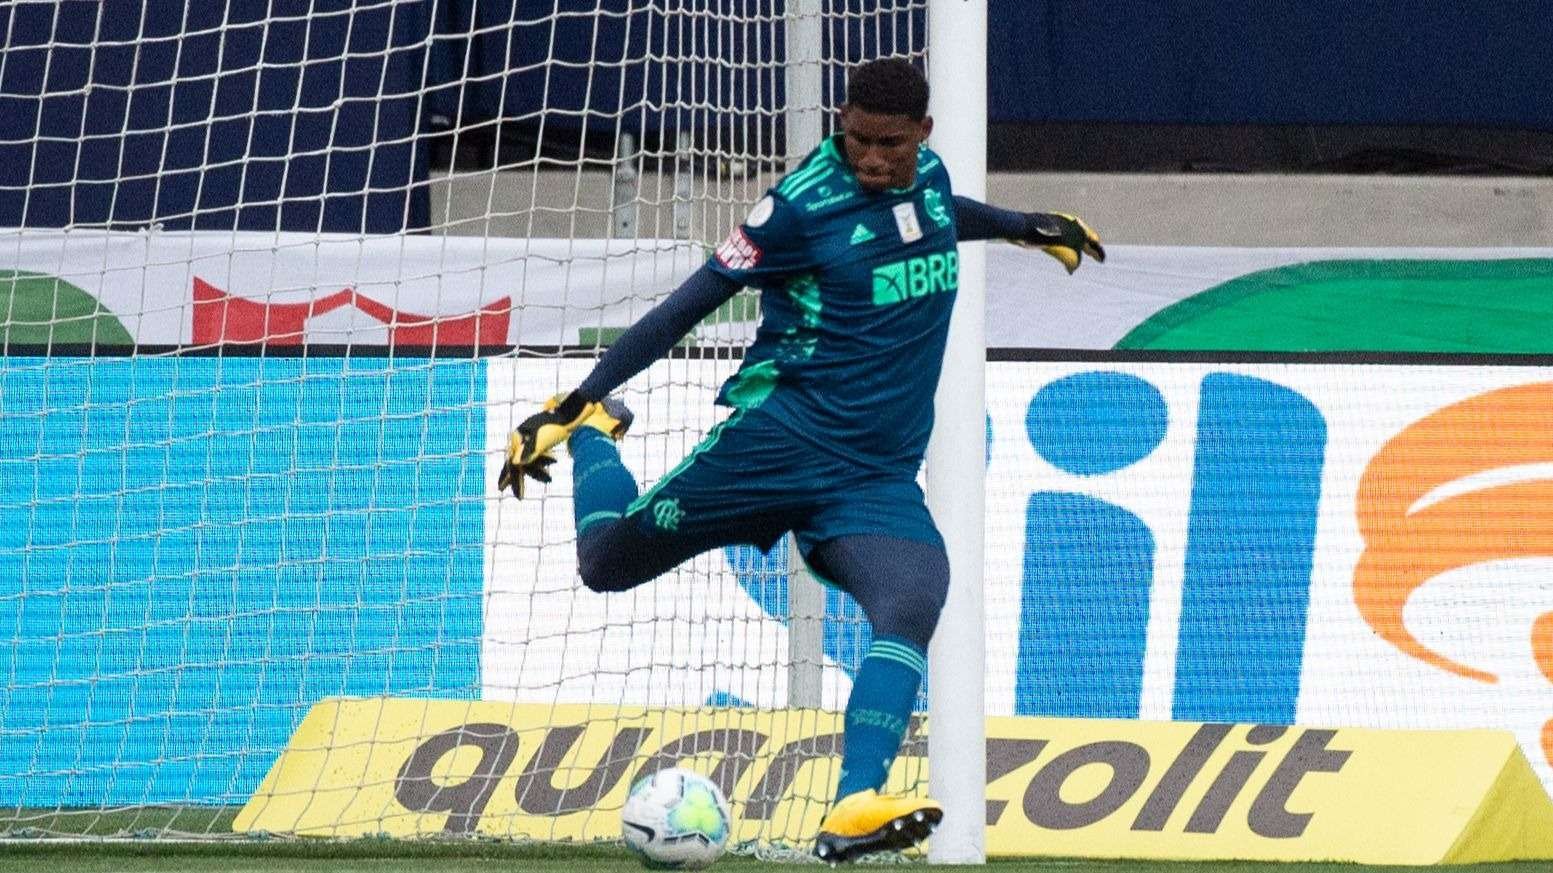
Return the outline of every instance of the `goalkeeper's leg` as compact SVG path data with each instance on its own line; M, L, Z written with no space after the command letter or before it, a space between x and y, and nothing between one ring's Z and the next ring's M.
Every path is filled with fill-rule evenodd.
M943 546L886 536L841 536L816 546L808 556L815 571L854 596L870 621L873 639L857 673L845 715L842 771L834 804L817 837L815 853L833 864L872 852L905 849L926 837L942 818L942 808L928 798L880 794L907 728L926 665L926 648L934 630L947 593L949 566Z
M635 479L622 461L613 436L599 429L580 427L567 442L573 461L574 489L574 516L577 528L579 572L586 586L594 591L624 591L648 581L704 550L700 545L682 537L648 537L625 514L638 495Z
M574 518L580 543L599 528L622 518L626 509L638 494L635 479L622 461L615 441L619 438L601 429L585 426L577 429L568 439L567 446L573 461L574 503Z
M644 583L700 553L726 545L749 543L767 550L804 515L813 501L807 478L793 476L812 460L812 449L789 436L779 425L757 412L738 410L709 433L690 455L646 493L638 497L634 478L622 462L610 429L580 427L569 443L574 465L579 571L585 586L596 591L623 591Z
M568 441L574 469L574 511L578 534L578 569L583 582L591 591L612 592L628 590L653 579L698 554L727 545L750 542L768 550L790 525L784 513L769 510L766 495L749 493L729 470L751 470L740 454L741 444L763 445L760 432L742 438L733 432L724 433L716 450L704 445L649 496L654 506L640 505L635 479L623 463L615 443L622 431L603 427L580 427ZM719 454L731 449L736 457L722 460Z

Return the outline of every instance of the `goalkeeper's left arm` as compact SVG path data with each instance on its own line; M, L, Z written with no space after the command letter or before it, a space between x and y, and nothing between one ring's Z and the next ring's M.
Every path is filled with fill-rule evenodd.
M1026 213L1002 209L966 197L956 196L954 200L958 238L963 241L1002 239L1021 245L1040 249L1060 262L1070 274L1076 270L1085 253L1100 263L1105 261L1105 252L1098 235L1079 217L1062 213Z

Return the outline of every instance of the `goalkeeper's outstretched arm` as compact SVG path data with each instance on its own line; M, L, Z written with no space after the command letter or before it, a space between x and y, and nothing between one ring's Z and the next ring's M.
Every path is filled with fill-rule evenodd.
M599 401L668 352L697 323L740 290L740 283L703 266L659 305L625 331L606 352L584 382L569 394L550 399L541 411L525 419L509 439L506 461L498 478L498 487L522 498L527 477L542 482L551 481L547 468L556 461L552 451L601 408Z
M677 289L624 332L604 353L592 371L575 392L585 401L599 401L666 354L698 323L739 291L742 285L704 265Z
M954 200L958 238L963 241L1002 239L1021 245L1040 249L1063 264L1070 274L1078 267L1085 253L1098 262L1105 262L1105 253L1098 236L1081 218L1063 213L1027 213L1002 209L962 196L955 196Z

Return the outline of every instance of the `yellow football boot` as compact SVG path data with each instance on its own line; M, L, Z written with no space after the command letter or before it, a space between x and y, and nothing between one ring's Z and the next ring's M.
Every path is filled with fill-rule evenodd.
M913 846L930 835L943 818L943 808L936 802L927 798L880 794L872 789L851 794L837 802L825 819L817 836L814 853L821 860L834 865L871 853L902 850Z

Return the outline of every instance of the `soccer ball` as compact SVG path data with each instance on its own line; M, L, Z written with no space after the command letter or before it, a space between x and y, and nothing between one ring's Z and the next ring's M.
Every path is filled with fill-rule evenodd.
M685 769L672 768L659 771L638 781L631 789L622 812L622 834L626 845L640 857L646 866L657 869L699 869L710 865L722 854L730 833L730 811L720 789L708 779Z

